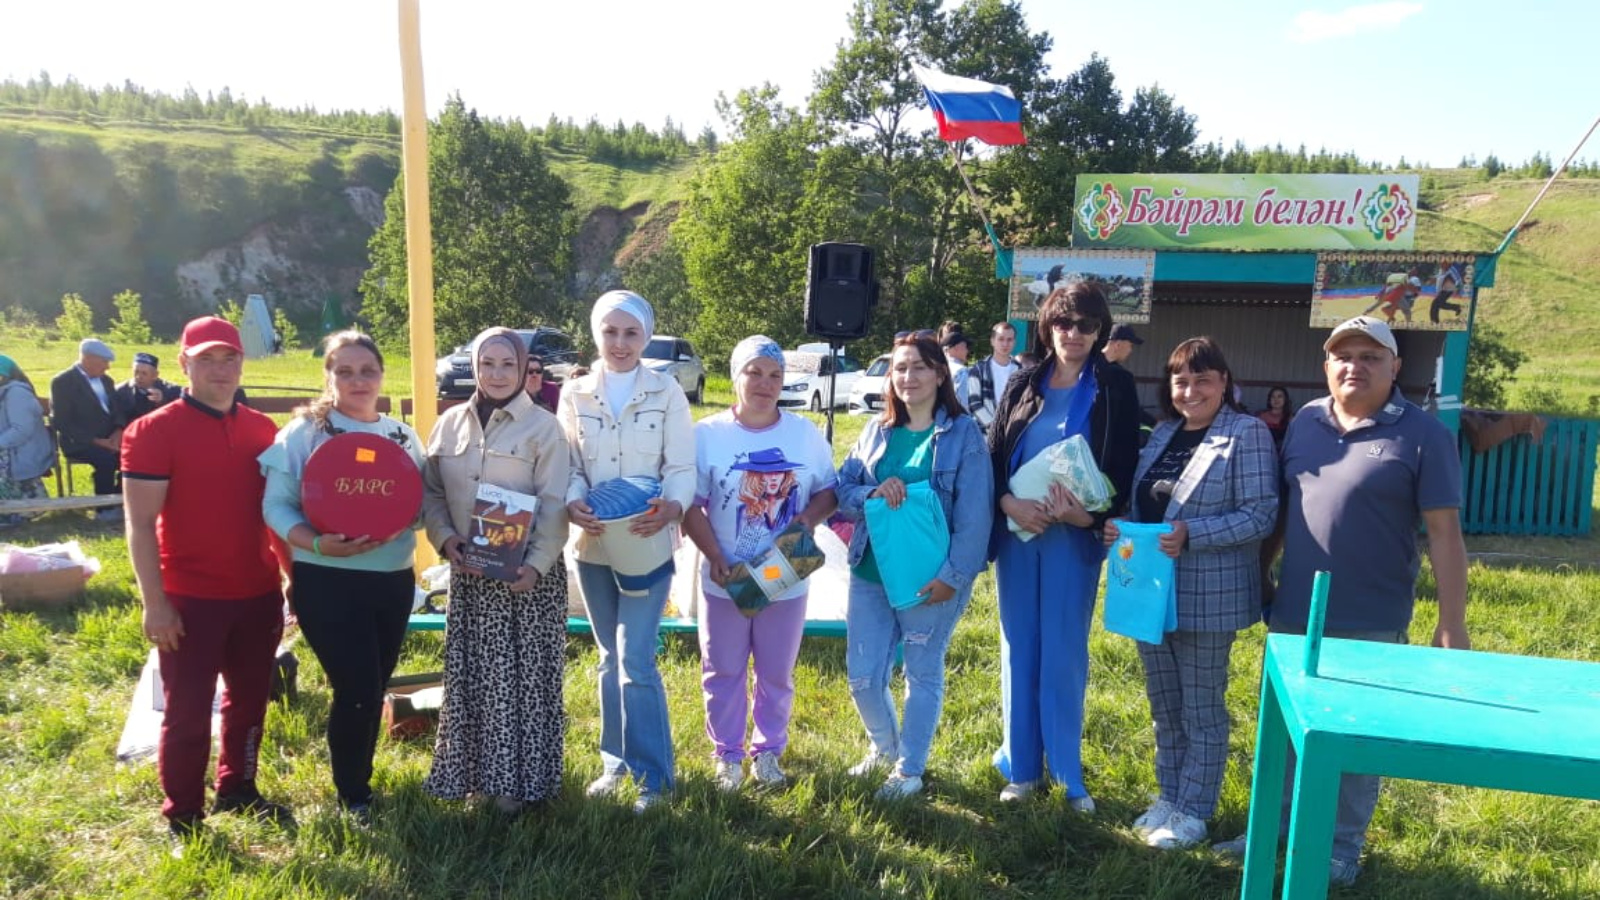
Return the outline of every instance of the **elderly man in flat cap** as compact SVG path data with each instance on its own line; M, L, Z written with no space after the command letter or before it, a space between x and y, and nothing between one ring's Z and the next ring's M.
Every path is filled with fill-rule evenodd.
M51 383L51 414L63 454L71 461L86 463L92 467L94 492L99 495L120 494L119 457L122 431L128 420L127 412L118 397L115 382L106 374L116 355L99 339L89 338L80 342L78 363L55 376ZM122 514L119 508L98 510L95 517L108 520L119 520Z
M130 424L134 421L181 396L182 390L180 386L164 381L159 375L159 359L151 353L140 352L135 354L130 379L117 386L117 395L125 410Z

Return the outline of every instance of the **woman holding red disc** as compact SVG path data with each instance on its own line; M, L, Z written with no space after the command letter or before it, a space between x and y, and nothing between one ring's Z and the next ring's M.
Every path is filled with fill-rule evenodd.
M415 535L411 524L380 534L323 533L310 522L304 505L302 481L310 456L334 437L349 433L368 433L395 442L413 462L387 471L384 476L420 481L421 444L412 428L377 411L384 375L383 356L370 336L349 330L327 337L324 359L325 387L322 396L296 411L294 418L280 430L273 445L259 457L267 482L264 504L265 522L292 548L292 600L299 626L326 673L333 695L327 726L330 761L341 806L363 823L370 817L373 796L370 783L384 691L396 665L413 604Z

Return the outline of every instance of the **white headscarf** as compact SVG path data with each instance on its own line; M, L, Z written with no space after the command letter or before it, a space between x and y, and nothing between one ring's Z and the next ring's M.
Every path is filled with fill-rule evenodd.
M638 294L625 290L614 290L601 295L596 301L590 317L591 330L597 352L603 352L602 321L605 316L615 310L620 310L633 317L640 323L642 330L648 339L654 334L654 312L649 302Z
M737 379L741 371L752 359L765 357L776 361L781 370L786 366L783 351L776 341L764 335L755 335L744 339L737 344L731 353L730 364L731 377Z

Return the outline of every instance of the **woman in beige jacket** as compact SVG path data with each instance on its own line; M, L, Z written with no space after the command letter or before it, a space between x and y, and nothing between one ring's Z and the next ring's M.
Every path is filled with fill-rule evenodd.
M643 596L624 594L598 537L606 530L586 500L593 486L618 477L646 477L659 480L662 494L652 502L653 510L628 527L645 538L666 527L676 529L696 490L695 442L688 400L675 379L642 366L639 356L653 334L654 314L647 300L629 291L612 291L598 298L591 315L591 327L600 358L592 373L569 382L562 391L557 413L572 449L566 501L571 522L584 530L577 545L579 583L599 651L602 775L587 787L590 797L613 794L630 774L640 787L635 809L640 813L659 802L674 785L674 760L665 692L655 661L656 638L671 582L672 566L665 566Z
M563 702L567 576L561 556L567 529L565 498L569 473L569 448L554 415L536 406L523 389L527 350L518 333L495 327L480 333L471 346L477 387L470 400L441 414L426 447L423 516L430 542L452 565L445 657L444 698L432 769L424 788L442 799L464 799L470 794L493 799L500 811L516 814L527 803L544 801L558 795L562 779L565 720ZM462 550L474 530L472 518L478 487L484 483L539 497L531 537L514 582L487 577L462 569Z

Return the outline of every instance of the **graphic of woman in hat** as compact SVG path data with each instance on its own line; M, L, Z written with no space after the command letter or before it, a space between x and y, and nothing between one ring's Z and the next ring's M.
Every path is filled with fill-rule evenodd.
M786 747L794 693L793 672L804 630L808 582L772 588L771 602L753 613L736 605L729 587L733 566L765 558L785 531L811 531L836 508L835 479L831 452L814 423L777 407L783 384L783 354L775 341L760 335L739 342L730 361L736 402L732 409L703 418L695 427L697 487L683 526L705 557L702 573L703 602L699 622L707 732L715 758L715 783L720 790L737 791L743 780L743 762L750 757L750 781L757 786L779 785L786 780L778 761Z
M734 554L743 560L752 558L792 521L797 511L795 502L798 486L794 470L801 468L801 463L787 461L781 448L773 447L751 452L730 468L743 474L740 480L739 498L741 503Z

